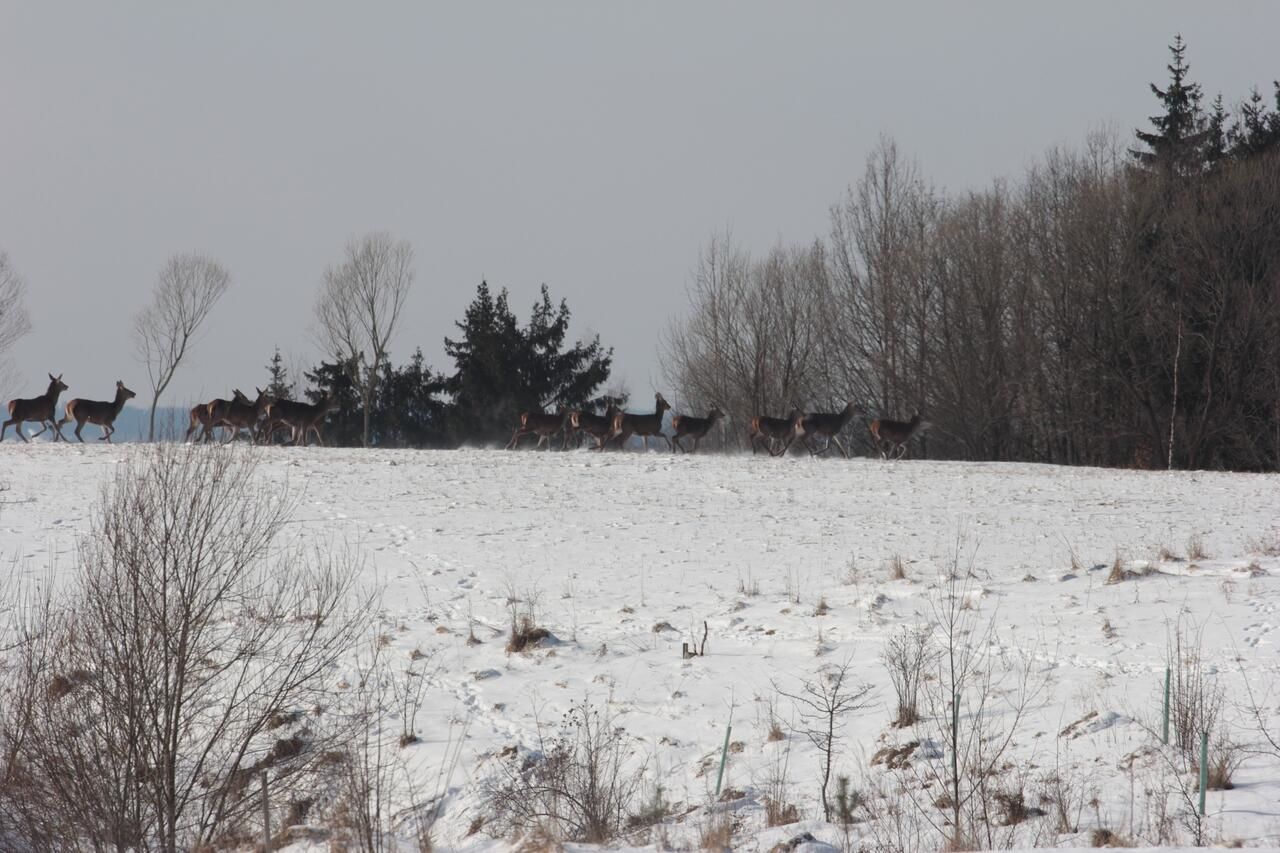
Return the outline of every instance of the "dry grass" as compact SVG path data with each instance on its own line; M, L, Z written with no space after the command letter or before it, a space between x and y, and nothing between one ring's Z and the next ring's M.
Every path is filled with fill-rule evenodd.
M511 635L506 646L507 653L519 653L536 646L539 642L551 637L551 633L546 629L536 625L531 616L525 614L520 617L517 623L512 626Z
M907 578L905 567L905 563L901 555L895 554L887 564L887 571L890 580L906 580Z
M826 616L829 612L830 608L824 597L821 597L815 607L814 616Z
M1117 554L1105 583L1111 585L1130 580L1138 579L1160 573L1156 566L1148 565L1138 569L1132 569L1126 568L1123 558Z
M710 816L709 820L700 827L699 840L699 849L707 851L731 851L734 827L728 813L718 813Z
M1132 847L1133 843L1114 832L1105 828L1098 828L1091 831L1090 836L1090 846L1097 848L1123 848Z
M1201 561L1209 558L1209 555L1205 549L1202 537L1197 533L1189 537L1186 548L1187 558L1192 561Z

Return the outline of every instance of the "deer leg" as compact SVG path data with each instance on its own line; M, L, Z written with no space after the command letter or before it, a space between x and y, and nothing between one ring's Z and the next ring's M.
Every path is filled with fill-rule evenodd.
M902 459L907 451L907 445L904 443L897 446L896 451L894 458L896 460Z
M111 437L115 430L113 424L104 424L103 429L104 435L100 437L100 440L104 440L109 443L113 443Z
M679 448L680 452L684 453L688 452L680 441L680 437L681 436L677 435L670 441L674 444L672 452L675 453L675 448ZM696 447L696 437L695 440L695 449Z
M848 459L849 455L837 436L833 435L830 439L830 441L835 443L836 447L841 451L843 458Z

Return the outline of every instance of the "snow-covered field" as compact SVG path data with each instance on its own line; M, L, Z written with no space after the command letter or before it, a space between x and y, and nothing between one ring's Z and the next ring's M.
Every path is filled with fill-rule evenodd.
M1280 557L1280 490L1280 477L1208 473L1158 473L1021 465L629 453L437 452L259 449L261 477L287 484L300 498L290 535L348 542L366 552L370 579L385 584L381 620L369 632L389 637L388 653L408 671L414 650L427 655L430 680L416 727L422 741L395 752L419 790L435 790L451 743L466 735L434 836L438 849L505 849L473 824L485 814L478 789L511 744L529 744L577 700L609 705L645 778L645 800L659 783L671 816L660 829L635 832L629 843L692 847L721 814L735 822L734 849L766 849L806 831L833 844L845 841L839 828L822 822L817 757L788 698L821 667L851 659L854 680L875 685L872 707L849 714L835 767L859 788L893 789L939 763L937 720L904 730L890 727L894 695L880 657L886 640L902 628L933 620L953 565L972 570L967 596L977 636L990 625L992 665L1015 672L1026 661L1036 692L1019 724L999 773L1024 784L1028 805L1039 805L1043 779L1053 771L1078 785L1081 804L1077 833L1052 833L1053 816L1033 817L1018 827L1018 842L1084 846L1098 826L1148 845L1155 843L1155 788L1178 786L1145 726L1157 720L1169 636L1179 619L1203 628L1203 656L1225 689L1233 736L1250 747L1261 740L1247 713L1246 678L1275 737L1280 730L1280 665ZM77 533L87 529L102 480L123 457L146 448L3 443L0 458L0 556L35 574L74 568ZM1254 846L1280 845L1280 756L1254 753L1235 774L1235 789L1208 795L1209 837ZM528 653L506 654L508 599L513 593L558 640ZM800 823L765 829L763 787L784 751ZM919 741L913 771L893 776L871 758L884 746ZM733 717L724 787L744 796L711 806L724 729ZM706 656L682 660L681 641L701 639L707 622ZM1116 557L1144 577L1106 585ZM768 740L770 702L787 737ZM851 828L852 845L872 842L865 822ZM905 579L890 579L889 563L903 562ZM402 722L389 717L385 736L396 739ZM1194 539L1206 556L1185 559ZM333 673L335 691L351 673Z

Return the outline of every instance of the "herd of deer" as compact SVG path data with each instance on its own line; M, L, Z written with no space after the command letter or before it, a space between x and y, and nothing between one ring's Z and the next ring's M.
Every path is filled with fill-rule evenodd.
M325 414L333 408L334 401L327 394L314 404L274 398L257 388L257 400L251 401L237 389L230 400L219 399L195 406L190 411L190 425L184 439L189 440L201 428L200 440L211 441L215 429L222 428L229 433L223 443L230 442L247 430L256 441L271 440L282 430L289 429L292 444L304 444L312 433L323 446L320 427ZM117 380L115 398L109 402L74 398L65 405L65 417L55 421L59 394L68 389L61 376L49 375L50 383L44 395L35 398L10 400L8 406L9 418L0 429L0 442L11 424L23 442L29 440L21 428L24 422L41 422L41 429L31 436L37 437L49 429L53 431L55 440L66 440L60 428L72 420L76 421L75 436L83 443L82 429L86 423L101 426L103 433L100 440L111 441L115 421L127 400L137 395Z
M621 447L634 435L641 437L647 450L649 437L661 437L672 451L688 452L680 439L692 439L693 451L724 414L718 407L713 407L706 417L675 415L670 419L675 434L669 437L662 430L664 414L671 407L660 393L655 395L655 411L651 414L625 413L611 403L603 415L576 410L555 413L523 412L506 448L515 449L524 435L538 435L537 447L551 447L552 436L563 435L562 448L568 448L571 442L580 447L584 434L595 439L595 450L602 451L611 443ZM838 413L805 413L797 405L786 419L757 415L749 421L748 437L754 456L763 445L772 456L783 456L798 437L813 456L824 453L834 444L846 459L849 455L838 436L856 415L864 413L852 400ZM883 459L899 459L905 454L909 440L924 424L917 410L909 421L874 419L867 425L873 442Z
M675 415L671 420L675 434L669 438L662 430L665 412L672 408L660 393L655 395L655 413L625 413L611 403L603 415L577 410L556 413L524 412L506 448L514 449L524 435L538 435L537 447L548 446L553 435L562 434L565 449L574 438L579 448L585 434L595 439L597 452L612 443L623 447L632 436L641 436L647 451L649 437L662 438L672 451L692 452L725 414L714 406L706 417ZM252 441L272 441L283 429L289 429L291 444L306 444L312 434L322 446L321 423L337 402L327 393L315 404L275 398L260 389L252 402L237 388L230 399L218 399L192 407L185 440L190 441L200 429L200 441L211 441L217 428L228 432L222 443L229 443L247 431ZM60 376L49 374L50 384L43 396L8 401L9 418L0 429L0 442L11 424L23 442L29 440L21 428L24 422L41 422L41 428L32 438L52 429L56 440L65 439L60 428L74 419L76 438L83 442L82 429L87 422L102 427L102 440L111 441L115 421L127 400L136 395L118 380L114 399L108 402L75 398L65 405L65 417L55 421L59 394L68 388ZM834 444L846 459L849 455L838 436L861 409L851 401L838 413L804 413L797 405L786 419L755 415L750 421L748 435L754 456L763 444L772 456L783 456L798 437L813 456L825 452ZM899 459L905 454L908 441L923 424L918 410L908 422L876 418L867 425L881 457ZM692 439L692 451L686 449L681 439Z

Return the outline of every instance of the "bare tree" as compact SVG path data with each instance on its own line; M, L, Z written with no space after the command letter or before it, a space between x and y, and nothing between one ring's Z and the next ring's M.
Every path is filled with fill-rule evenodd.
M0 388L8 377L9 367L6 353L32 328L25 304L26 283L11 266L7 254L0 250Z
M155 415L159 398L169 385L186 355L198 331L221 296L226 292L230 280L227 270L211 258L198 253L181 253L170 258L161 270L151 304L135 317L135 350L140 361L146 366L153 393L149 416L148 440L155 440Z
M363 412L362 444L367 448L370 443L370 416L380 368L387 357L387 349L414 277L412 248L407 241L394 241L388 233L378 232L347 242L345 261L326 270L315 311L321 345L341 364L348 365L353 383L360 389Z

